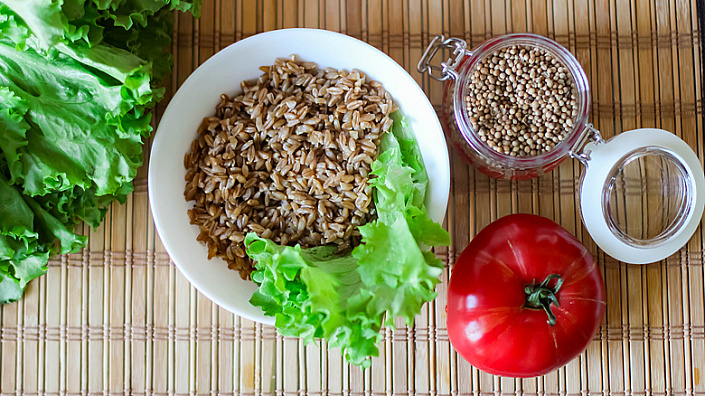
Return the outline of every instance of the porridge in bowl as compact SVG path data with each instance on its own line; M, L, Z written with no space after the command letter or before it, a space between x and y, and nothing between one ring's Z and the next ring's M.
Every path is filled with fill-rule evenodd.
M204 119L184 161L187 168L185 198L195 203L189 214L190 222L200 227L199 241L207 244L209 258L221 257L246 280L254 268L254 262L245 254L244 237L249 231L283 245L300 244L302 248L332 244L341 252L349 250L361 241L357 227L375 218L369 183L371 163L377 158L379 138L393 125L390 114L396 110L392 97L379 82L369 81L362 72L322 68L311 62L302 62L293 57L277 59L273 65L261 67L263 73L257 80L241 82L242 93L231 98L223 93L215 115Z

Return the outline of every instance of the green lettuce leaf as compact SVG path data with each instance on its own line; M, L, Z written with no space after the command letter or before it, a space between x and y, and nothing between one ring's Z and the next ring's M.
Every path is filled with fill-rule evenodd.
M22 291L28 282L46 272L46 265L50 255L57 253L68 253L77 251L85 245L86 237L75 234L56 218L46 211L36 202L31 198L24 196L16 186L11 185L4 175L0 174L0 195L3 199L0 209L0 303L5 303L21 297Z
M23 199L22 194L18 191L16 187L11 185L1 173L0 176L0 195L3 199L0 209L0 235L7 235L27 241L31 239L36 239L38 235L33 231L34 227L34 214Z
M158 82L170 72L172 61L168 52L173 24L172 10L200 12L200 0L1 0L0 5L0 303L6 303L20 298L26 283L46 272L46 263L51 255L75 252L86 246L87 237L75 233L77 223L83 221L95 228L100 224L111 201L123 202L132 190L131 182L142 162L143 139L152 132L150 111L163 96L164 88L157 88Z
M3 0L2 2L6 5L23 20L25 25L29 28L40 44L44 48L48 48L58 43L63 38L65 30L71 30L66 18L61 11L62 0Z
M106 29L103 43L131 52L152 64L153 81L161 81L169 74L173 66L173 60L169 50L175 15L166 8L147 18L147 26L137 25L128 30L118 28Z
M40 204L42 208L63 223L71 228L80 220L95 228L99 226L103 219L107 211L109 204L115 201L124 205L127 196L133 189L132 183L125 183L121 187L114 195L97 195L97 191L95 186L88 190L85 190L79 186L74 186L73 189L62 191L56 191L46 195L34 197L34 200Z
M378 219L359 228L363 241L348 255L336 256L332 247L302 249L298 246L281 246L250 233L246 237L247 254L257 262L251 279L259 286L250 301L254 305L262 308L266 315L274 316L277 329L283 335L301 337L306 343L324 337L332 347L339 347L349 363L366 367L370 364L370 356L379 356L378 344L382 337L380 331L383 325L392 326L394 317L402 317L410 326L423 305L436 297L435 289L442 271L442 262L430 251L431 247L450 244L449 234L429 218L424 203L428 179L418 147L401 115L395 112L392 130L382 138L379 157L372 165L373 177L370 181Z
M268 263L268 270L254 272L252 278L260 286L253 296L251 301L254 305L262 307L266 314L276 318L276 325L282 335L301 337L306 342L311 342L316 337L328 337L344 324L345 319L342 315L347 300L361 285L361 281L354 258L350 256L340 257L333 254L336 248L326 246L308 249L278 245L270 240L257 237L255 233L249 233L246 238L248 253L262 263Z
M3 0L23 21L37 39L38 48L46 50L59 43L72 43L76 45L92 46L102 42L106 30L115 29L130 30L136 27L147 27L150 21L150 17L161 11L175 11L190 12L196 17L200 16L200 0Z
M0 37L5 38L16 44L16 50L24 50L27 41L31 36L30 32L24 22L18 19L14 13L4 4L0 3Z
M125 111L122 88L91 72L71 58L59 56L50 62L32 50L18 51L0 41L0 85L5 87L0 94L11 92L12 97L0 105L15 104L15 108L0 108L0 118L7 113L14 115L11 120L0 119L0 128L4 126L16 136L20 135L16 116L23 113L25 133L23 147L13 141L11 146L0 145L8 163L13 183L22 183L25 193L31 195L43 195L55 190L62 191L77 185L87 190L95 184L99 195L112 194L123 184L132 180L141 161L142 135L150 132L149 113L138 117ZM1 139L0 144L6 143L6 139Z
M46 265L50 253L34 239L28 241L24 241L7 235L0 235L0 303L4 304L21 298L23 290L27 283L33 279L46 273Z

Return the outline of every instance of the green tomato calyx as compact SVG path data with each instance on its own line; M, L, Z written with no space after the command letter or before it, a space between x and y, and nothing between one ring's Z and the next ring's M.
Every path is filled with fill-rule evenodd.
M556 317L551 308L551 304L558 306L560 305L556 296L564 281L559 274L551 274L546 277L544 281L539 284L534 283L525 286L526 300L524 307L532 309L543 309L546 313L548 317L548 322L550 326L554 326L556 322ZM554 286L549 286L549 284L552 279L557 279Z

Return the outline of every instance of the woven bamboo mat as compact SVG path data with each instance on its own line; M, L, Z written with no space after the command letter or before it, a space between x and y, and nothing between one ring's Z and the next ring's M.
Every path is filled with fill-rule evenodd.
M437 300L425 306L414 327L386 330L380 357L364 372L343 362L337 350L328 351L324 344L304 346L296 339L278 337L273 328L238 318L200 295L171 263L155 231L148 206L146 165L141 170L127 204L113 206L101 228L83 230L90 235L89 247L81 253L52 259L48 275L32 283L22 301L0 308L0 394L101 395L152 394L405 395L705 395L705 317L703 233L699 230L683 250L663 262L644 266L624 265L600 253L582 226L574 194L581 166L571 159L541 179L517 183L492 180L472 170L453 153L451 160L453 181L446 226L454 236L451 248L437 251L449 266L474 234L494 219L511 212L532 212L554 219L579 237L595 255L604 272L608 293L608 312L600 332L584 354L558 371L537 379L518 380L490 376L471 367L452 350L448 340L444 310L448 271L443 272ZM265 30L300 26L330 29L361 38L391 55L417 79L436 106L440 104L441 84L421 77L414 68L431 36L441 33L467 39L474 47L486 38L508 32L531 31L551 37L571 50L584 66L592 87L592 120L607 138L622 130L652 126L674 131L696 149L702 162L704 156L701 52L695 0L553 0L460 1L452 0L256 0L204 0L202 19L178 16L174 44L175 70L166 90L171 94L197 66L220 49L237 40ZM167 101L156 110L157 120Z

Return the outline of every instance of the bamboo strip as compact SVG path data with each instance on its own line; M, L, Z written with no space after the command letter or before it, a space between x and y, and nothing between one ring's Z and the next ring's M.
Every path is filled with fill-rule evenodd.
M215 3L220 7L216 12L219 17L219 29L217 32L220 38L218 42L219 45L218 50L223 49L235 41L236 22L234 16L236 14L235 1L228 1L226 2L219 2ZM274 13L272 10L265 7L265 12Z
M155 234L154 228L150 226L150 240L154 241L154 261L152 295L154 307L151 317L152 322L156 328L165 329L161 332L153 331L152 351L151 378L152 389L169 390L169 351L173 344L174 337L170 329L172 310L173 283L170 274L171 268L157 262L164 260L168 265L168 259L160 242L154 238Z
M133 256L129 253L134 251L135 242L133 239L134 219L130 218L122 224L117 224L117 230L112 236L123 239L120 246L124 246L125 262L125 311L124 324L134 329L144 329L144 314L145 306L144 299L145 295L144 290L145 283L143 266L134 266ZM144 373L139 371L146 363L143 343L129 342L130 338L142 336L141 332L130 332L130 337L125 337L124 354L124 389L144 389ZM134 193L127 201L119 213L128 213L134 218L135 203L134 205ZM113 207L118 206L114 203ZM142 245L141 241L137 244Z
M432 335L428 326L431 315L431 304L426 304L422 309L421 314L417 316L414 326L415 339L413 355L414 372L419 374L413 376L411 388L416 394L431 394L431 385L434 375L433 369L431 343L417 342L421 339L430 339ZM425 42L423 36L425 31L423 19L424 5L422 1L408 2L406 6L404 21L406 21L409 35L409 45L408 54L410 61L406 68L421 87L425 87L425 77L419 73L415 72L417 60L422 56ZM426 331L421 331L422 327Z
M427 77L414 71L418 61L421 57L423 53L425 42L427 45L427 38L424 40L423 5L423 1L407 2L408 15L405 19L408 21L409 39L409 46L408 50L410 62L410 74L421 88L425 90L426 85L424 81L428 78Z
M40 367L39 355L40 351L39 339L31 338L25 338L23 345L21 366L24 370L20 373L22 384L21 389L28 393L38 392L40 388L38 383ZM39 328L40 290L42 286L41 281L32 283L25 292L25 295L22 302L24 306L22 314L21 325L23 329L34 328Z
M431 366L430 361L431 357L429 351L429 343L420 341L430 338L430 333L426 325L429 319L430 304L426 304L422 309L421 313L416 317L413 332L414 339L413 342L413 349L410 353L413 358L410 362L413 368L410 374L411 376L410 380L409 391L415 394L430 394Z
M493 208L493 219L500 218L513 212L513 202L517 201L512 192L517 189L511 188L515 183L505 180L497 180L495 186L495 194L490 195L491 205ZM491 30L492 36L497 36L513 32L510 4L506 1L502 2L491 2ZM494 392L501 392L504 386L500 383L496 383L494 386ZM510 386L508 383L504 385Z
M193 371L190 362L193 356L190 343L193 338L193 329L191 328L190 311L191 302L193 301L192 294L196 294L181 273L177 273L175 277L175 304L174 323L176 327L189 327L189 332L185 334L177 334L174 349L174 375L172 379L172 389L177 393L188 393L191 389L191 378ZM195 67L195 58L193 53L194 31L194 21L185 14L178 14L178 37L180 41L176 57L176 68L177 84L181 85Z
M255 323L241 318L239 324L240 344L239 342L240 355L238 360L239 364L239 385L237 389L244 394L254 393L255 387L255 342L254 338L255 330Z
M320 19L319 14L321 13L319 9L319 0L304 0L300 2L299 1L300 13L302 20L298 25L301 26L311 28L320 28Z
M572 53L576 53L575 40L571 40L571 33L576 31L576 26L574 4L569 1L562 0L554 2L553 21L555 38L559 43L569 49ZM571 193L565 194L559 192L557 201L559 206L555 209L558 214L556 221L577 237L582 238L579 232L580 226L580 208L576 206L575 189ZM559 370L559 392L565 392L575 394L581 392L580 381L581 376L580 367L580 357L568 363L564 369ZM562 191L561 186L566 185L572 186L576 175L580 174L580 165L575 161L567 160L557 169L558 179L558 190Z
M597 85L595 92L600 103L607 103L611 106L614 100L614 94L619 77L617 67L616 42L610 39L610 46L597 49L596 55L598 68L592 78L597 79L597 84L593 83L593 87ZM607 360L607 364L602 364L602 386L612 392L619 392L624 390L624 377L622 372L623 362L623 347L621 339L614 339L607 338L602 340L603 347L602 358ZM621 263L619 267L604 269L605 282L607 286L607 301L610 302L607 306L605 322L607 326L617 327L621 326L621 304L617 303L621 300L621 292L619 286L621 281L622 269ZM606 1L597 3L595 8L596 18L595 17L597 34L609 34L616 26L614 5ZM598 117L598 127L606 139L612 137L615 133L614 119L605 117ZM599 15L609 16L609 18L598 18Z
M642 289L642 280L643 276L641 267L628 266L624 275L625 280L622 287L630 293L623 293L622 304L624 308L624 320L632 329L644 326L643 310L639 308L644 304ZM621 83L622 103L628 105L638 102L640 83L634 60L640 61L636 51L624 49L619 53L620 59ZM627 344L629 355L625 355L625 361L629 363L625 367L625 372L628 380L626 388L633 392L637 389L644 389L646 378L643 366L634 363L644 361L644 342L628 340ZM624 35L638 29L638 21L633 16L629 19L629 14L618 13L618 33ZM625 131L639 126L639 119L635 117L622 117L621 130ZM622 2L617 9L630 9L632 15L636 14L634 2ZM629 208L641 208L641 202L629 199ZM630 216L630 220L638 223L642 221L642 216L638 215Z
M152 300L150 290L152 279L151 269L154 264L145 256L145 265L136 265L132 272L132 301L131 324L140 330L139 336L148 339L153 337L149 330L154 327L151 321ZM128 222L128 226L126 230L127 252L147 252L149 248L147 236L147 228L149 216L148 212L149 208L148 198L145 191L136 191L132 196L132 201L128 205L132 204L132 221ZM146 369L153 360L150 345L146 343L132 343L130 350L133 365L130 371L132 389L147 390L151 381L151 371ZM135 260L134 253L132 253L131 262Z
M158 304L159 309L155 310L154 320L155 326L163 326L166 330L164 338L154 343L153 351L154 361L152 367L153 387L155 391L174 393L175 350L175 333L172 331L175 325L175 269L168 258L166 260L167 266L155 266L155 278L159 279L155 284L155 305L166 299L166 303ZM171 52L174 59L174 66L170 77L166 83L166 94L171 96L175 92L179 83L180 68L183 67L180 61L180 41L179 37L183 18L175 17L174 28L172 39ZM154 257L168 257L160 238L156 237L154 244ZM163 113L166 108L159 104L156 110L158 115ZM150 147L154 137L153 134L149 141ZM157 232L152 225L153 232Z
M225 338L224 335L234 334L235 330L234 323L234 316L229 312L222 308L218 308L218 342L215 343L217 359L214 364L214 372L216 376L216 382L215 386L218 391L222 393L229 393L234 391L234 378L238 378L234 374L235 346L235 342L233 338Z
M446 395L450 393L450 349L447 337L439 338L439 329L446 329L444 317L446 301L446 289L448 273L445 268L440 277L441 281L436 288L437 298L429 306L428 326L429 330L429 340L435 340L430 345L430 390L432 394ZM428 36L422 39L424 47L437 35L441 34L448 37L456 33L463 34L462 28L451 32L451 16L448 10L450 6L448 1L428 1ZM437 105L441 103L443 85L429 81L429 87L425 90L428 96L432 99L432 103ZM454 20L459 19L460 15L453 15ZM455 22L453 27L457 26L459 22Z
M277 361L282 358L276 353L277 343L276 329L272 326L262 326L261 355L260 371L262 378L262 383L261 385L263 394L271 394L277 390L276 381L273 381L277 374Z
M689 283L690 287L691 303L690 317L692 329L701 328L705 325L705 315L700 315L701 312L705 312L705 305L703 301L705 297L704 289L703 270L697 267L690 270L691 279ZM694 338L691 342L691 357L693 361L692 374L692 388L693 393L703 392L705 385L701 378L701 374L703 366L699 359L705 355L705 342L701 339L695 338L693 329L689 335ZM693 93L695 98L702 98L702 77L700 71L702 67L701 61L702 51L694 50L693 63L694 74ZM694 264L695 252L703 252L705 245L705 235L703 235L702 227L703 221L695 235L694 241L688 244L688 256L690 265ZM683 26L683 31L698 31L698 12L696 4L690 3L691 26ZM697 152L702 165L703 159L703 137L701 133L691 145ZM703 117L697 117L693 126L693 133L703 129Z
M469 201L474 203L474 214L472 224L474 224L474 232L468 236L472 237L478 232L496 218L496 207L493 203L497 200L493 196L495 184L485 175L476 170L473 170L472 187L480 185L487 186L489 190L480 192L475 187L475 193L470 195L474 198ZM472 44L478 45L483 39L491 35L493 27L491 18L492 14L492 2L487 1L483 4L479 4L471 11L473 34L473 39L479 41ZM494 393L494 381L491 375L473 368L472 384L473 394L479 394ZM496 28L504 30L501 26Z
M344 32L349 35L359 39L364 39L365 31L364 24L363 3L361 0L349 0L346 2ZM366 389L366 383L363 373L360 369L345 362L343 367L344 373L344 377L347 376L347 389L343 389L343 394L352 395L361 395Z
M470 168L457 153L451 151L451 173L455 175L451 184L451 198L448 211L446 228L450 230L452 242L451 247L446 249L437 249L437 254L448 256L449 267L453 265L456 257L468 243L473 233L471 229L474 223L473 218L473 213L464 213L461 209L456 216L456 208L474 208L474 194L470 193L470 187L471 175ZM467 393L471 391L472 383L472 367L451 348L449 359L449 365L451 389L461 393ZM466 40L469 38L470 14L471 4L465 3L461 9L456 9L451 12L451 32L452 36L464 35ZM449 282L450 270L444 274L443 281ZM445 309L441 306L441 313L445 314Z
M17 321L17 335L18 339L16 357L15 377L16 385L16 389L23 389L24 386L23 381L23 370L22 370L24 363L24 344L23 340L24 336L24 329L22 325L22 320L24 313L24 303L18 304ZM26 291L24 296L26 296L32 292Z
M683 283L683 274L686 270L684 257L681 255L680 259L681 267L675 266L668 267L667 277L668 281L668 305L664 307L668 313L668 325L673 326L679 326L684 324L683 312L689 310L687 298L683 296L688 294L686 289L685 294L683 288L688 286ZM691 66L689 65L678 66L678 48L659 49L659 62L660 76L662 99L671 100L679 102L679 93L680 77L681 73L687 75ZM670 360L671 369L669 377L670 381L669 388L685 389L690 373L686 372L687 363L685 356L687 352L685 340L681 337L672 337L669 347L670 355L666 357ZM657 14L657 33L661 31L672 31L676 26L676 12L674 2L668 1L657 2L657 9L661 14L668 13L667 19ZM675 132L678 136L683 137L682 123L683 117L661 117L666 120L667 130Z
M382 36L382 18L383 14L382 9L382 0L368 0L363 3L362 18L364 24L363 31L363 38L371 45L381 50L384 50ZM367 32L367 37L365 37L364 32Z
M111 269L110 271L111 260L109 255L104 252L112 249L110 241L111 237L110 233L112 228L109 222L106 221L101 225L104 229L104 242L105 250L103 253L103 278L102 291L101 295L103 300L102 305L101 319L103 340L101 340L101 350L102 354L99 358L102 364L100 380L101 384L101 390L108 389L109 385L110 371L110 349L109 338L105 334L109 332L110 326L110 310L111 306L110 301Z
M362 39L382 51L382 4L381 0L367 0L362 2L361 15L360 19L361 23ZM391 331L388 327L381 330L384 337L379 346L379 356L373 358L371 368L369 371L369 384L367 389L387 389L390 374L388 370L391 359Z
M109 237L109 232L104 224L99 225L101 226L89 233L88 282L83 285L87 292L88 300L87 304L88 310L85 323L91 327L96 327L102 330L104 322L104 311L106 303L104 296L104 290L106 279L106 263L109 263L109 258L105 255L106 247L106 241ZM104 361L105 345L103 341L94 337L89 331L87 335L88 343L88 360L95 364L86 366L88 392L98 392L104 389L103 377L104 371Z
M44 296L40 299L44 301L43 312L43 324L48 328L60 328L62 307L61 303L63 299L62 281L62 277L64 266L67 256L58 257L58 267L50 266L44 284ZM59 337L49 339L46 335L43 339L44 349L44 355L42 363L45 366L43 380L44 385L43 390L48 393L59 393L61 352L61 342ZM5 356L0 345L0 354L5 360Z
M437 1L433 1L425 0L422 7L427 9L427 18L422 27L422 46L424 49L433 38L437 35L449 36L448 29L448 17L447 13L443 13L444 6L447 7L447 0ZM431 101L436 106L442 102L442 84L437 84L427 79L428 83L423 87Z
M213 303L199 292L197 295L196 313L196 321L192 326L196 327L195 342L196 353L195 362L195 390L197 394L201 394L209 392L212 388L211 383L211 368L215 368L211 363L212 349L214 341L212 318Z
M253 1L243 1L240 9L242 14L241 28L242 34L242 38L246 38L252 35L257 33L258 18L257 9L257 3Z
M82 286L83 254L75 254L70 256L70 262L67 271L66 325L81 328L81 312L83 307L82 300ZM65 382L63 390L74 393L80 392L81 388L80 384L82 372L81 371L81 334L76 340L76 334L66 334L66 343Z
M236 355L234 315L223 308L218 307L214 305L217 329L217 342L213 343L213 377L213 387L222 393L230 393L234 391L234 383L236 366L233 361ZM215 52L227 46L235 39L235 21L232 17L235 13L235 4L232 0L228 2L215 2L216 35L220 39L215 41ZM266 7L272 7L274 2L265 3L264 14L276 14Z
M211 304L212 325L211 326L211 338L208 364L210 368L209 388L208 392L220 390L218 381L219 377L218 362L219 364L218 347L220 336L218 328L218 321L219 307L215 304Z
M387 371L390 354L390 336L391 330L387 327L382 327L381 332L383 338L378 345L379 349L379 355L371 359L372 361L370 370L365 370L364 386L365 391L377 389L387 389L387 379L388 373ZM352 370L361 370L357 367L353 367Z
M185 383L190 394L195 394L197 383L197 368L196 364L197 360L196 347L197 327L197 303L199 294L193 285L190 285L188 292L188 312L184 312L184 321L187 321L188 325L188 344L183 346L188 352L187 358L183 358L188 368L188 374Z
M408 37L409 32L408 19L408 8L402 0L388 0L386 5L383 9L382 23L382 27L384 46L384 51L393 59L409 72L415 69L406 58L408 51Z
M390 341L387 345L386 358L386 385L385 389L393 389L397 392L404 394L408 394L409 390L409 383L412 377L409 374L409 364L412 358L409 355L409 345L408 340L411 333L411 329L407 327L403 319L399 318L394 320L395 329L388 328L388 333Z
M352 396L364 394L365 389L365 385L363 371L358 368L347 363L345 363L346 368L345 372L347 375L347 389L343 393L344 395L348 395Z
M640 83L637 86L639 90L639 101L647 106L651 105L655 105L656 101L652 81L654 81L655 70L653 66L653 49L648 47L644 47L637 50L638 62L638 71L635 76ZM636 2L635 9L637 34L643 34L651 31L651 16L649 3L641 2ZM645 369L644 380L645 389L653 390L651 383L651 378L652 372L659 373L657 365L656 370L651 362L652 343L644 343L644 367L651 367L650 371ZM651 300L648 292L650 279L648 270L641 269L641 283L644 287L640 297L641 300L647 307L656 300ZM647 325L652 326L655 324L651 321L650 310L646 307L641 310L641 315L643 319L646 332L645 336L648 336L648 329ZM655 117L643 114L638 121L642 127L656 126L656 122ZM660 360L656 360L656 364L660 364Z
M202 0L201 17L196 21L197 25L195 38L196 42L195 46L198 51L198 61L200 65L215 53L216 43L216 20L215 16L216 10L216 0Z
M593 53L590 47L579 47L577 37L586 36L593 28L593 21L590 3L586 1L575 1L573 4L574 13L576 17L574 18L576 42L576 46L574 54L585 70L588 80L592 82L594 74L593 64L591 60ZM579 373L579 382L581 390L586 389L596 391L595 382L595 374L589 376L588 373L594 373L598 369L601 344L593 341L588 347L587 351L582 354L580 358L581 366ZM586 235L582 231L582 227L575 231L580 233L579 237ZM582 237L583 243L590 242L590 238ZM588 245L588 249L593 252L597 249ZM576 16L588 16L588 17L579 17ZM575 383L579 383L576 379Z
M36 374L37 388L37 392L44 392L46 388L45 382L46 354L46 347L47 341L45 332L41 332L37 338L38 345L37 356L38 365ZM37 315L38 329L46 328L46 294L47 278L40 278L38 285L38 300L39 302Z
M295 339L286 338L282 341L280 352L277 356L282 362L278 374L283 378L277 389L282 389L283 395L292 395L298 392L299 386L299 371L301 364L306 365L299 358L299 341ZM299 16L300 13L297 2L292 2L282 1L282 15L284 18L284 27L289 27L302 26L303 15Z
M662 103L673 101L673 91L672 82L673 74L671 66L671 48L658 48L654 53L654 60L658 78L654 83L657 93L658 101ZM669 326L671 321L671 313L669 307L673 291L670 286L674 275L662 260L661 264L661 282L662 294L661 309L658 313L664 326ZM652 30L656 32L657 36L666 32L670 31L670 22L668 16L663 14L668 11L668 1L654 0L652 7ZM669 375L672 369L672 352L672 344L668 341L664 341L662 354L665 372L661 381L657 378L658 389L673 389L673 378ZM664 114L656 121L661 128L673 131L675 126L675 119ZM666 336L670 339L670 333Z
M346 387L346 372L344 371L343 358L341 354L336 350L330 350L328 344L325 342L321 342L322 364L327 374L324 379L323 393L336 396L342 396Z
M471 191L472 172L468 164L455 152L451 150L451 172L454 176L451 183L451 196L449 204L446 227L451 234L452 245L447 249L437 249L440 256L444 251L448 258L449 268L447 277L442 280L449 282L450 270L455 260L474 234L474 213L470 209L467 214L462 208L474 208L475 202L475 196ZM451 391L456 391L461 394L467 394L472 391L473 381L473 367L451 348L449 360ZM462 10L453 10L451 21L451 34L454 36L462 34L467 42L471 37L471 28L475 29L476 25L471 23L471 9L474 3L464 2ZM442 306L441 312L446 313Z
M693 386L693 367L696 363L692 360L692 343L687 341L692 336L690 331L693 319L690 312L703 312L702 305L696 300L696 306L701 309L693 311L691 307L692 301L689 297L691 288L691 283L694 279L700 286L703 283L698 275L692 278L690 273L688 251L702 249L702 229L690 239L685 249L681 249L680 255L681 269L681 297L683 302L681 314L683 326L685 330L683 346L683 388L688 392L692 392ZM693 52L675 48L673 56L674 67L677 71L674 75L673 85L676 89L677 100L681 103L686 103L695 98L695 90L691 88L695 86L696 70L694 66ZM696 131L696 117L683 114L678 118L679 124L674 132L692 147L697 147L698 141L698 135ZM670 8L673 15L670 23L675 26L678 33L684 33L690 30L692 17L689 8L683 4L680 8L673 1Z
M663 322L661 309L664 305L663 291L662 278L662 269L660 265L656 264L652 264L646 268L647 276L647 295L648 301L647 305L648 309L647 314L649 326L647 329L655 327L659 327L663 326ZM648 389L655 393L660 392L665 392L665 383L664 376L666 369L664 359L664 340L659 338L650 341L648 350L650 371Z
M15 387L15 376L17 367L16 362L17 344L17 340L10 340L8 336L8 339L3 339L4 342L0 343L0 350L3 358L0 362L0 393L8 394L19 388ZM17 329L17 314L18 304L4 305L1 309L1 316L3 328L13 329Z
M213 316L214 304L207 298L198 292L196 307L196 322L192 325L196 328L195 339L195 370L194 374L195 380L195 394L204 394L213 389L211 368L213 368L212 361L215 333L214 335ZM215 53L215 42L210 39L215 36L216 31L215 10L215 0L207 0L202 2L201 17L197 22L195 39L198 52L197 57L200 65Z
M189 316L191 297L191 288L186 279L177 271L175 278L175 326L188 328L189 332L177 334L174 349L174 355L173 359L174 365L173 388L176 393L187 393L190 391L189 384L189 376L191 372L189 361L190 355L189 341L192 337Z
M321 14L323 18L323 22L321 28L328 30L339 32L341 31L342 21L341 2L338 0L326 0L324 4L324 13Z

